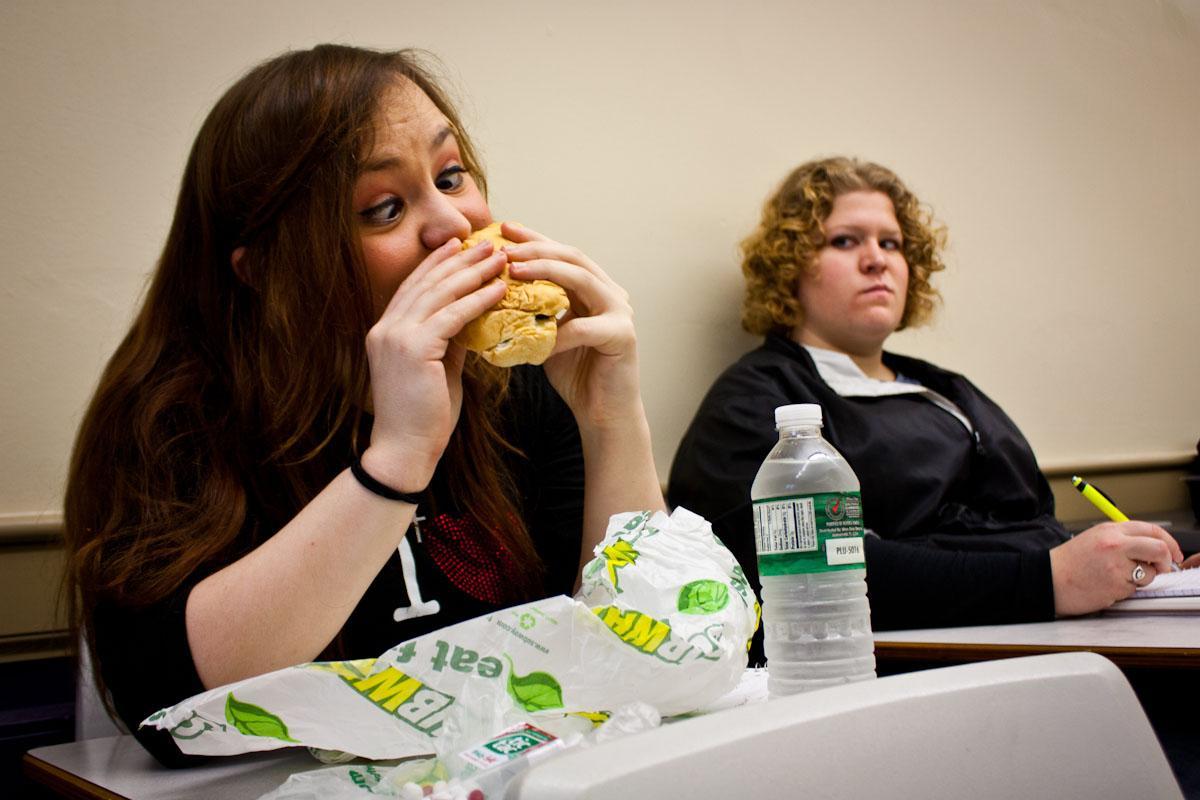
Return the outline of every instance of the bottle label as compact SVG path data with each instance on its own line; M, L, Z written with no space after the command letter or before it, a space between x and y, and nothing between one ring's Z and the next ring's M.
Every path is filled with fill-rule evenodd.
M780 497L758 500L753 503L755 532L760 574L771 576L823 572L862 568L865 562L863 543L864 533L860 492L836 492Z

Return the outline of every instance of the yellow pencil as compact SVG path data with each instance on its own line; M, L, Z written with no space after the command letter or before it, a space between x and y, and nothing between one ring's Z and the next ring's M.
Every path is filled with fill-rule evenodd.
M1124 522L1129 521L1129 517L1119 510L1111 500L1100 490L1077 476L1073 476L1071 480L1074 487L1098 509L1110 519L1116 522ZM1172 562L1172 571L1179 571L1179 564Z
M1087 499L1111 520L1118 522L1128 522L1130 518L1120 511L1105 494L1076 475L1071 480L1074 487Z

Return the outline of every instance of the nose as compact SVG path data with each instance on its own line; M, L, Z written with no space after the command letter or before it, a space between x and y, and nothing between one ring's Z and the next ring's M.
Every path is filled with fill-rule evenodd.
M860 253L860 269L868 273L879 272L886 268L887 264L885 252L877 239L868 238L863 241Z
M422 204L421 211L422 215L420 231L420 236L423 247L430 252L453 238L465 239L472 231L471 222L455 202L455 198L438 191L428 196Z

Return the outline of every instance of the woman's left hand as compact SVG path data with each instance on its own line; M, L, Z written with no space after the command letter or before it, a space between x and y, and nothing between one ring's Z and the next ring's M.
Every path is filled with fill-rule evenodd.
M544 365L548 379L574 413L581 428L612 429L643 418L644 411L641 403L633 313L628 293L587 256L575 248L553 241L527 228L505 222L502 233L516 244L505 248L510 258L510 276L523 280L548 279L565 288L570 301L570 310L559 322L555 349Z

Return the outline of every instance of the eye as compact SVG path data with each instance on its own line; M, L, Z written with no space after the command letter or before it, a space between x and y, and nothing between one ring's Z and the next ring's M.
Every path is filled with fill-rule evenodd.
M403 210L403 202L397 197L389 197L389 198L371 207L359 212L359 216L368 224L375 225L385 225L396 221L400 216Z
M844 234L834 236L829 240L828 245L836 249L844 250L852 248L857 242L852 236Z
M440 191L447 192L454 192L461 188L465 182L466 170L463 166L457 165L446 169L439 174L435 184Z
M891 238L885 238L880 241L881 248L885 250L896 251L902 250L902 243L899 239Z

